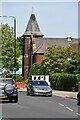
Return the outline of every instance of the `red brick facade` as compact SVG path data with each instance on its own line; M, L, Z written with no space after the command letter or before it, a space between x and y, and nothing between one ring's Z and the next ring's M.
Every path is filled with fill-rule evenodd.
M39 62L40 63L42 61L43 57L44 54L35 54L34 57L34 62Z

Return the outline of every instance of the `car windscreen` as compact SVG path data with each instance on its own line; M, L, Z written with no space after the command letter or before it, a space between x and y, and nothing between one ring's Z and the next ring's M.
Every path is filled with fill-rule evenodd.
M48 83L45 81L32 81L32 83L31 81L32 85L37 86L48 86Z
M8 79L5 78L1 79L0 78L0 83L9 83L13 84L13 83L12 79Z

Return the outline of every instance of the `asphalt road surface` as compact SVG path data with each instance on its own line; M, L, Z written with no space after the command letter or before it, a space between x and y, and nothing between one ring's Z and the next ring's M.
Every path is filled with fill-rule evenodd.
M26 93L20 92L19 93L19 102L17 103L11 103L8 101L4 101L1 103L0 101L0 107L2 112L1 113L3 118L79 118L80 116L80 112L79 108L80 109L77 105L77 104L76 100L71 100L73 99L66 98L55 96L53 95L52 97L38 96L27 96Z

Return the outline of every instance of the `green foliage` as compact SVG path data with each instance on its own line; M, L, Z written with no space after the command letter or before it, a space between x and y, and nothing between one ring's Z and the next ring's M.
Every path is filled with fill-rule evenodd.
M33 74L34 75L41 75L42 74L41 67L41 63L34 63L30 68L29 76L28 79L31 80Z
M23 81L23 76L20 75L16 75L16 81L17 82L23 82L24 80ZM14 80L14 77L15 75L10 75Z
M0 45L1 52L0 52L1 66L3 65L4 68L8 69L12 69L13 71L14 65L14 48L15 50L14 45L14 39L13 32L13 28L9 28L11 27L7 24L1 24L0 27L0 33L1 31L0 38L1 38ZM16 47L15 45L16 49L16 60L17 62L17 58L20 56L21 52L20 49L19 44L16 39ZM18 69L18 61L16 64L16 65Z
M24 81L27 85L29 82L29 80L27 79Z
M23 82L24 80L23 81L23 76L19 75L16 75L16 82Z
M16 75L16 82L24 82L23 76L21 75ZM13 74L9 74L9 72L6 76L6 78L13 78L13 80L15 75ZM2 77L4 77L4 74L2 74Z
M21 37L17 37L17 41L18 41L21 53L22 56L22 52L23 42L23 38Z
M70 59L66 61L65 62L64 67L65 65L65 72L71 74L79 74L80 72L80 59L78 53L79 52L71 52L69 56Z
M78 86L78 82L80 81L79 77L80 79L80 75L78 74L74 75L76 74L67 74L63 73L65 74L59 73L58 73L51 75L50 78L52 85L53 90L54 89L65 90L72 90L72 87L75 87L77 90Z
M80 59L78 55L78 52L74 52L72 51L72 47L71 45L66 48L58 46L53 46L49 47L44 55L43 59L41 63L35 63L31 66L29 76L29 80L31 80L31 76L34 75L46 75L46 74L50 75L50 81L53 89L66 90L72 90L72 87L76 87L77 90L78 88L78 83L80 80Z
M53 73L60 73L64 72L64 63L67 58L67 51L64 47L56 46L53 46L49 47L47 51L44 55L43 60L41 64L42 66L43 71L44 69L44 73L49 74L52 72Z

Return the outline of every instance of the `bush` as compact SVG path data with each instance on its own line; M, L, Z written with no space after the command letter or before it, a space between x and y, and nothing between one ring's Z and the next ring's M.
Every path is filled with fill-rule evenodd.
M29 80L27 79L24 81L27 85L29 82Z
M24 82L23 76L21 75L16 75L16 82ZM9 78L13 78L14 80L15 75L13 74L7 74L6 77ZM1 76L4 77L4 74Z
M43 73L41 70L41 63L33 63L31 67L30 68L29 77L28 75L28 80L31 80L32 79L32 75L42 75Z
M80 81L79 77L80 79L80 75L78 74L79 75L73 74L66 74L62 73L64 74L58 73L56 74L52 74L50 77L51 85L53 89L64 90L72 90L72 87L75 87L77 90L78 86L78 82Z

